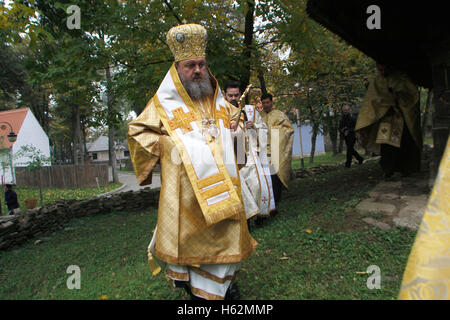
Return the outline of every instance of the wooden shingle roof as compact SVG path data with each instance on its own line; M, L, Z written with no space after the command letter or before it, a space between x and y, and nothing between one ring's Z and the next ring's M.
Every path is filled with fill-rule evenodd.
M414 82L422 87L431 88L433 83L430 62L430 54L440 50L442 42L450 41L450 20L445 1L436 1L416 2L397 0L393 1L367 0L307 0L307 12L310 17L340 37L347 42L378 62L390 65L407 73ZM370 5L376 5L380 8L381 16L381 29L368 29L366 20L372 15L366 11Z

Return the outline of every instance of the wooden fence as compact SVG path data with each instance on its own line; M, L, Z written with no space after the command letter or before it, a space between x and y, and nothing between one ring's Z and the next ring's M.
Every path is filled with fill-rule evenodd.
M16 179L16 183L18 186L39 187L39 175L41 179L42 187L61 188L72 188L95 187L97 186L96 178L98 178L98 182L101 187L109 183L108 165L51 165L53 166L44 167L40 170L33 171L29 171L22 167L15 167Z

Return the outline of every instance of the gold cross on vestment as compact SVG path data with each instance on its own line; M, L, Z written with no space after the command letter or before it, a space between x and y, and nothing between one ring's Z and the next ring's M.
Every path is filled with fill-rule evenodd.
M247 115L248 119L253 119L253 109L249 109L248 111L247 109Z
M229 128L230 118L229 120L229 115L227 112L226 108L220 105L219 106L219 110L220 111L216 110L216 118L218 119L222 119L224 124L225 129L226 128Z
M172 113L174 117L174 118L168 121L171 130L173 131L178 128L180 128L184 134L193 130L190 124L192 122L196 120L195 115L191 112L190 111L186 113L184 112L182 107L173 110Z
M264 203L265 205L268 200L264 195L262 198L263 203Z

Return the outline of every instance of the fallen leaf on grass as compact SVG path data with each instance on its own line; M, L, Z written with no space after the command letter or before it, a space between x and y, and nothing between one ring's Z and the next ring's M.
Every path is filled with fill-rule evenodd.
M333 197L329 200L336 201L337 199L338 198Z
M367 272L354 272L357 274L363 275L367 274Z
M308 229L306 229L305 232L310 233L312 233L312 230Z
M279 260L286 260L290 258L288 257L283 257L279 258Z
M109 298L105 295L102 295L101 298L101 300L106 300Z
M161 269L161 267L159 267L152 272L152 276L154 276L160 273Z

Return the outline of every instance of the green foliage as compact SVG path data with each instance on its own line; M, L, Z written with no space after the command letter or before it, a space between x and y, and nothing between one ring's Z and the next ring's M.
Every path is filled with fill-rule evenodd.
M16 157L20 158L24 157L28 158L28 161L21 163L16 163L22 165L26 165L26 169L30 171L40 170L43 166L50 165L51 162L50 157L45 156L40 149L37 148L33 145L28 144L21 146L20 150L16 153Z
M29 160L23 163L17 163L26 165L26 170L31 171L40 171L43 166L51 164L51 159L43 154L41 150L32 145L23 145L17 153L18 157L25 157ZM40 202L42 206L44 197L42 191L41 177L39 174L39 180Z
M306 1L282 0L269 0L264 2L266 6L261 12L264 20L269 22L265 25L264 38L269 44L263 54L263 66L267 69L266 80L269 84L269 89L274 95L277 108L288 111L296 109L300 110L300 121L311 121L314 132L321 130L324 135L329 134L336 154L337 146L338 128L341 110L344 105L349 105L356 112L359 107L366 90L365 86L374 73L375 63L365 55L350 46L308 17L306 11ZM291 116L292 121L296 120Z
M305 12L306 1L289 0L235 1L228 0L125 1L40 0L36 1L15 1L8 7L1 7L0 38L4 46L0 51L7 67L2 69L11 77L1 77L0 93L8 109L16 105L30 107L49 136L55 148L76 153L73 146L79 146L78 125L85 139L89 130L114 127L123 131L123 120L131 110L139 114L156 91L173 60L165 39L168 29L183 22L203 24L208 30L207 56L210 69L222 87L231 79L246 82L249 68L252 74L250 80L256 88L264 82L268 90L276 96L276 106L282 110L300 108L302 120L310 120L316 124L321 124L326 132L335 132L339 109L345 104L357 105L365 91L365 84L373 71L374 63L360 52L345 43L309 18ZM69 14L65 11L70 4L79 6L81 14L81 29L69 30L66 25ZM254 4L253 42L244 45L245 28L249 4ZM108 67L111 71L111 79L107 81L105 72ZM250 61L246 55L250 49Z

